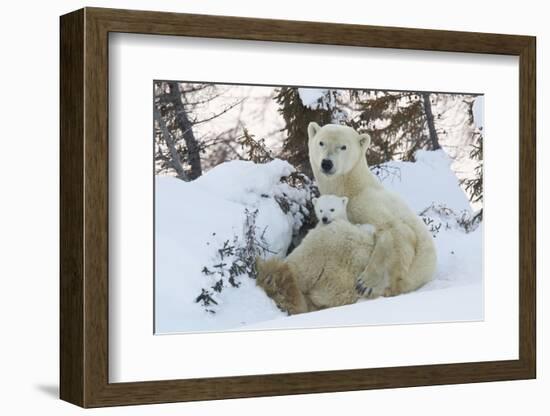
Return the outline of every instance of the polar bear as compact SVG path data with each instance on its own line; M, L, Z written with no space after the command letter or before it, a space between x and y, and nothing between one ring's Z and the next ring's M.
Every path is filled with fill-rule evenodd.
M286 259L273 258L266 260L258 258L256 262L257 275L256 282L279 307L291 314L303 313L331 307L354 303L362 296L356 289L357 278L365 269L374 244L373 235L343 219L337 218L325 224L321 221L314 229L310 230L301 243ZM364 297L378 296L382 293L372 293ZM337 198L341 204L343 199Z
M318 198L313 198L312 201L317 219L319 224L329 224L335 220L340 219L349 222L347 215L347 209L348 197L339 197L335 195L322 195Z
M436 265L436 251L432 237L422 221L406 204L399 196L385 189L371 172L366 161L366 152L370 144L370 136L366 134L359 134L353 128L341 125L328 124L322 127L313 122L308 125L308 146L310 163L321 194L331 194L348 198L347 213L350 221L355 224L371 224L376 227L375 244L366 268L359 275L357 281L357 289L360 294L382 292L388 297L411 291L416 289L433 279Z

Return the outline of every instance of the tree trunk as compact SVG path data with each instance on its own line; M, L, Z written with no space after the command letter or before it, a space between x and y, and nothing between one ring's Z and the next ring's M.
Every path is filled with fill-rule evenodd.
M176 126L181 130L187 148L188 158L188 162L191 168L188 176L190 180L194 180L202 175L202 171L200 155L200 147L198 142L193 133L192 124L189 119L184 105L181 98L181 93L177 82L169 82L168 84L170 92L169 94L170 100L174 105Z
M435 127L433 114L431 104L430 98L430 94L425 92L426 93L422 93L423 100L423 104L427 121L430 141L431 150L436 150L441 148L438 139L437 133Z
M166 122L163 120L159 110L155 104L154 106L154 118L157 122L161 131L164 140L169 150L171 159L170 160L172 166L177 173L177 177L185 181L190 181L183 168L182 163L176 148L173 138L166 125Z

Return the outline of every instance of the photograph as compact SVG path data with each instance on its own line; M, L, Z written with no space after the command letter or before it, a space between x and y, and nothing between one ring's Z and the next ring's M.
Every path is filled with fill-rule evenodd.
M200 81L155 80L153 84L154 264L154 334L162 334L452 322L483 321L483 131L484 95L476 92L452 92L216 83Z

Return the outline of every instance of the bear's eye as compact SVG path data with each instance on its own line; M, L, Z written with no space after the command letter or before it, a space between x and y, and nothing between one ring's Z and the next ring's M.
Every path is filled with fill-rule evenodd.
M345 145L343 146L341 146L341 150L346 150L347 148Z
M331 210L330 208L330 212L334 212L335 211L333 207Z
M324 211L321 209L320 212L321 213Z
M324 146L324 144L321 140L319 143L320 146Z

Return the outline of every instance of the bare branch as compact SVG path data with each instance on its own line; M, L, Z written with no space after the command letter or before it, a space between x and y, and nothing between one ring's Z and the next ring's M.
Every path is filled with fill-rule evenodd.
M226 108L222 111L205 119L192 121L193 126L210 121L228 112L237 106L241 104L246 99L244 98L232 104Z

